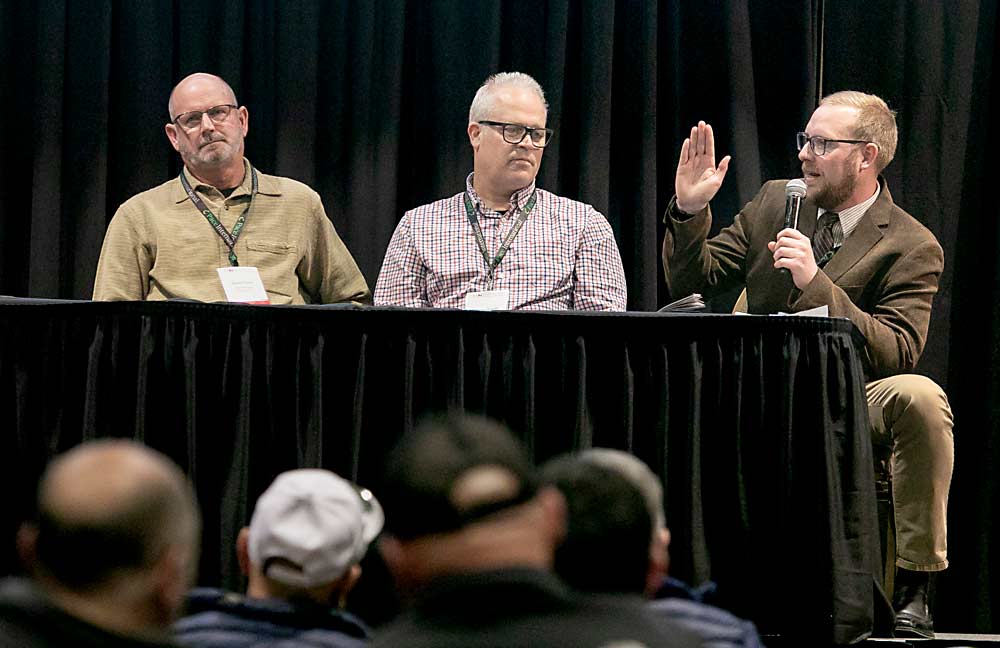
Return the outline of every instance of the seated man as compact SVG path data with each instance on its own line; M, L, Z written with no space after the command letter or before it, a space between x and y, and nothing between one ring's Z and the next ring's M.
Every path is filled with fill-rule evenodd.
M546 128L547 106L541 86L527 74L499 73L488 78L472 100L467 130L474 156L473 173L468 176L464 192L405 213L390 241L376 286L375 304L395 306L463 308L487 310L626 310L627 295L622 263L612 229L606 219L591 206L537 189L535 182L545 147L551 142L553 130Z
M557 487L566 498L568 514L567 535L555 553L555 571L567 583L581 590L628 596L654 596L660 589L667 574L669 533L666 527L660 480L642 461L624 452L607 449L591 449L580 454L557 457L541 467L543 482ZM761 642L754 625L718 608L691 600L667 598L648 604L658 617L665 619L697 636L703 648L760 648Z
M180 642L199 648L232 648L280 641L282 646L359 646L367 644L369 630L360 620L343 610L348 595L362 573L359 564L371 542L381 530L383 520L381 508L368 490L360 490L328 470L304 469L282 473L257 501L250 525L238 535L236 550L241 570L249 578L246 597L214 589L195 589L188 600L189 615L174 626Z
M866 340L862 355L874 442L891 446L892 489L897 535L895 610L897 635L933 636L933 623L927 601L929 575L947 568L946 510L954 460L952 411L941 388L926 377L911 374L924 348L933 300L943 268L943 251L931 232L894 203L881 172L892 160L898 139L894 114L880 97L846 90L824 98L797 140L807 192L796 227L785 227L785 181L768 182L735 218L735 223L707 241L712 219L708 204L723 182L730 158L726 156L716 168L712 128L700 121L683 144L675 180L676 195L668 207L662 253L667 284L673 297L699 291L707 295L745 285L749 313L795 312L827 305L830 316L850 318Z
M18 535L18 548L32 579L10 578L0 582L0 646L6 647L144 647L169 646L170 627L192 582L198 559L200 520L194 493L180 470L168 458L137 444L121 440L86 442L52 461L39 484L37 520L23 525Z
M375 646L441 647L458 646L693 646L698 645L686 632L655 621L640 604L626 600L594 597L573 592L550 572L554 554L565 530L565 501L556 489L538 485L537 477L522 448L504 427L483 419L456 416L423 424L402 440L390 456L382 492L387 528L379 547L403 594L412 597L412 606L402 617L376 635Z
M316 192L296 180L261 173L244 158L244 139L248 130L248 108L239 105L231 87L219 77L198 72L185 78L174 89L167 104L171 121L165 125L166 135L185 164L179 177L132 197L118 209L108 228L97 269L93 296L94 300L162 300L179 298L213 302L226 300L286 304L370 302L370 295L365 279L331 223ZM260 291L241 292L249 286Z

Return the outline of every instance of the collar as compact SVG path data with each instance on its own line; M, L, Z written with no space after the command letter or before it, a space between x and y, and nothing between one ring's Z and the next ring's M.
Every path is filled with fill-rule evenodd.
M510 197L511 209L504 213L509 214L521 210L533 192L535 191L536 184L533 180L532 183L525 187L514 192ZM473 179L474 173L470 173L467 177L466 182L466 190L471 198L479 213L485 216L491 216L495 217L501 215L501 212L487 208L473 188Z
M876 199L871 207L858 222L855 230L850 238L845 238L840 249L822 270L835 283L841 276L861 260L884 236L884 230L890 225L890 216L895 207L889 189L883 176L879 176L880 190Z
M861 219L879 197L881 190L881 178L879 178L874 194L866 200L858 204L838 212L838 218L841 224L844 239L846 239L856 228ZM817 220L828 210L818 207Z
M264 174L257 170L258 186L258 193L270 196L280 196L282 192L277 177ZM235 189L228 199L232 199L250 195L252 182L250 173L251 163L244 157L244 175L242 183ZM207 190L215 188L197 179L185 165L184 171L196 192L204 194ZM179 181L174 183L173 200L179 204L189 199Z

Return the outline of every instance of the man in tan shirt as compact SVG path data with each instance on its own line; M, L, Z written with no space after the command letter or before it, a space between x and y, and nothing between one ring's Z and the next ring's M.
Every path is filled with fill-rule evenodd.
M326 215L317 192L292 179L259 173L244 157L244 139L248 131L248 110L238 105L233 90L221 77L197 72L183 79L172 91L168 106L171 122L165 125L167 137L186 165L180 176L131 198L118 209L108 228L97 269L93 298L97 300L160 300L180 298L210 302L228 301L217 268L256 267L270 304L294 304L351 302L368 303L372 299L366 281Z

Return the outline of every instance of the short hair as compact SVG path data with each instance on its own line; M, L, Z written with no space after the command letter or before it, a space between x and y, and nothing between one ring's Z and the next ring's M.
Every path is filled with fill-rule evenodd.
M642 593L646 587L653 522L643 495L630 481L617 472L583 459L579 456L560 456L546 463L541 470L543 482L559 489L565 498L567 506L567 529L564 541L556 550L554 564L556 573L571 586L583 591L610 593Z
M520 72L501 72L489 76L478 90L471 104L469 114L469 123L474 123L489 118L495 103L496 92L503 88L519 88L533 91L540 98L547 116L548 104L541 86L534 78L527 74Z
M38 565L45 574L65 587L78 591L108 583L122 571L139 570L151 567L169 547L179 545L194 552L191 560L196 562L197 540L200 530L200 518L193 489L179 468L164 456L135 442L120 440L100 440L83 444L55 459L45 471L39 485L37 505L37 537L35 553ZM90 511L82 511L58 491L62 486L54 484L61 470L90 459L95 471L81 473L87 478L99 479L111 484L96 486L100 492L100 506ZM99 460L109 452L127 456L125 461L102 468ZM87 488L88 484L77 484L81 488ZM123 474L115 473L120 466Z
M820 105L832 105L845 106L857 109L858 113L852 138L864 140L876 144L879 150L876 162L877 171L882 172L894 158L898 140L898 131L894 111L890 109L885 101L878 96L857 91L841 91L826 96L820 101Z
M456 531L498 512L529 501L537 494L537 479L535 470L520 442L500 423L478 416L463 414L451 414L426 420L401 440L388 457L385 478L379 492L385 515L385 532L404 540L439 533ZM465 486L484 473L488 476L487 487L471 493Z
M660 479L642 460L624 451L607 448L591 448L580 452L580 459L590 462L616 472L625 478L636 487L643 496L654 525L654 533L666 528L663 488Z

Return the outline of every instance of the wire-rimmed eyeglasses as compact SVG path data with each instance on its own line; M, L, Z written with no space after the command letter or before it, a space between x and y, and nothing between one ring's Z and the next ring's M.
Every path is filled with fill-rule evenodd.
M223 104L209 108L204 111L191 111L180 114L172 121L187 131L192 131L197 129L202 125L203 117L206 113L213 123L222 123L226 121L232 112L238 106L230 104Z

